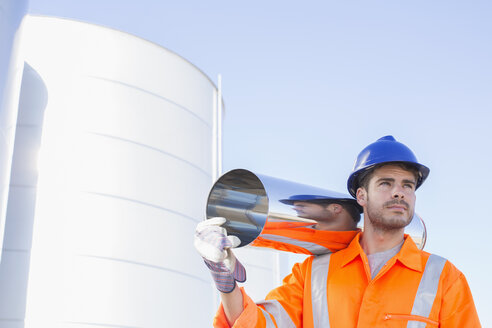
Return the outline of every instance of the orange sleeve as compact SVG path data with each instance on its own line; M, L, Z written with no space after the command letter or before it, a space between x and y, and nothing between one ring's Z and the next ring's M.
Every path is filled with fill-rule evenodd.
M476 328L481 326L470 289L465 277L461 272L448 262L450 265L450 277L446 284L448 287L444 289L444 293L442 299L442 305L440 315L440 328L447 328L470 327Z
M243 304L244 310L234 324L232 328L245 328L262 327L266 327L266 323L262 315L258 315L258 311L261 311L251 298L247 295L242 286L240 289L243 296ZM213 327L218 328L231 328L227 320L222 303L219 308L214 319Z
M266 239L260 236L261 237L257 237L251 245L257 247L261 247L268 248L294 253L300 254L313 255L310 251L300 246L296 246L296 245L278 241L274 241Z
M333 252L338 251L347 247L360 230L350 231L334 231L316 230L311 228L297 227L298 228L282 229L263 229L262 234L266 234L279 235L285 237L290 238L292 242L287 242L275 241L263 238L261 235L255 239L251 245L253 246L270 248L295 253L313 255L310 251L300 246L296 246L296 241L309 242L322 246Z
M266 300L277 300L285 310L297 328L302 326L303 289L306 263L307 259L304 263L294 265L292 273L285 277L281 286L274 289L267 295ZM253 300L246 294L242 287L243 303L244 310L231 328L262 328L266 327L266 322L262 310L263 306L255 304ZM219 328L230 328L221 303L214 319L214 327ZM275 318L271 319L275 322Z

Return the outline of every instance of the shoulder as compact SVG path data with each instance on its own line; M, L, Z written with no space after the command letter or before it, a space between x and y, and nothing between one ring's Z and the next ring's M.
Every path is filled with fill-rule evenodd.
M469 285L463 273L452 263L446 259L439 281L439 286L436 297L440 306L440 322L442 327L446 326L459 327L480 327L480 324Z
M462 272L451 262L447 259L436 254L432 254L421 250L422 257L425 262L425 270L439 271L441 272L440 279L444 289L446 289L450 287L454 284L462 280L466 280Z
M443 271L441 277L444 286L446 286L450 287L456 284L457 283L467 285L466 279L464 275L453 263L448 260L447 260L443 269Z
M292 274L297 275L305 276L308 271L310 271L311 265L312 267L313 260L320 256L316 256L312 255L313 256L309 256L301 262L295 263L293 267L292 268Z

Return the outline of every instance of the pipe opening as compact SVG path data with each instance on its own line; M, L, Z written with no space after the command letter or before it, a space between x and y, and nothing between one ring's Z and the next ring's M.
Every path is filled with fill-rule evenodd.
M227 222L223 226L227 231L229 235L237 236L241 241L240 247L250 244L260 235L268 216L268 197L264 185L257 176L248 170L241 169L237 169L229 172L220 177L211 189L208 199L206 213L207 219L218 216L226 218Z

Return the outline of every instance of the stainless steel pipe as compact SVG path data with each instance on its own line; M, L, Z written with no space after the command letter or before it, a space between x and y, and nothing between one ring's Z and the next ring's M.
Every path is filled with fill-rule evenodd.
M310 254L322 254L342 248L356 235L357 231L321 231L313 228L317 221L312 218L307 218L293 208L294 200L311 198L331 200L336 203L355 202L350 195L258 174L244 169L234 169L221 176L212 187L208 197L206 213L207 219L218 216L225 217L228 221L223 225L229 234L237 236L241 241L240 247L248 245L260 247L267 247L279 250ZM405 228L405 233L410 235L420 249L424 247L426 239L426 230L423 221L418 215L414 215L411 224Z

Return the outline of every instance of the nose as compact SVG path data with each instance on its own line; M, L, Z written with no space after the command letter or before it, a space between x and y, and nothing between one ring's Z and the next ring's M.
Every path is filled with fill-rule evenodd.
M396 199L403 199L404 197L404 193L402 188L398 186L395 186L395 187L393 191L393 198Z

